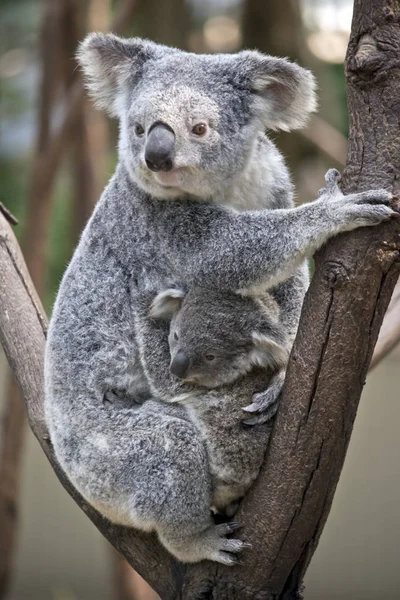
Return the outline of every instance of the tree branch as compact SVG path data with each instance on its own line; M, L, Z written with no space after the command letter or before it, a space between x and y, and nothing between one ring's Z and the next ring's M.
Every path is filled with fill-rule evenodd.
M77 492L66 478L55 458L51 446L44 416L43 401L43 361L47 321L39 299L33 286L15 236L5 218L0 214L0 304L2 308L0 312L0 340L17 381L25 402L30 426L62 484L99 530L110 542L165 600L175 598L175 586L174 575L179 571L176 561L158 542L154 536L137 531L112 525L91 507L86 502Z

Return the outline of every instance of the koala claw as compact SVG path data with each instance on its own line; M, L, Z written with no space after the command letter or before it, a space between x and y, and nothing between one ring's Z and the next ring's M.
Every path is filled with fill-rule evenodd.
M253 425L265 423L274 418L277 412L279 403L279 399L283 383L283 380L281 385L273 385L265 391L254 395L252 404L241 409L248 413L259 413L242 422L246 425Z
M269 411L270 408L274 406L277 401L278 397L274 389L272 394L270 389L260 393L254 394L252 404L242 408L246 412L253 413L264 412Z
M252 426L260 424L263 424L271 420L275 417L277 411L277 407L273 412L263 413L259 415L257 415L249 419L244 420L243 423L245 425Z
M213 544L215 549L210 553L209 558L226 565L232 566L238 564L239 560L236 554L251 546L248 542L232 538L226 538L226 536L240 528L241 524L237 522L228 522L215 526L214 530L217 536L216 540Z
M230 522L226 523L223 523L219 525L217 525L217 531L220 536L224 536L229 534L241 528L242 528L242 524L237 522Z
M253 425L265 423L273 419L277 413L278 407L278 401L279 395L276 395L273 400L267 397L267 401L264 404L264 399L267 394L267 392L264 394L259 394L260 398L258 400L248 407L242 408L247 412L255 413L259 413L250 418L243 421L244 425Z
M217 561L228 566L233 566L242 564L242 563L237 556L228 552L224 552L222 550L219 554L219 557Z

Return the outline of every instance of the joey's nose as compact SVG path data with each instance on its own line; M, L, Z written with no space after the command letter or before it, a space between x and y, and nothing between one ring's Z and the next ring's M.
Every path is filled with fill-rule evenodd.
M175 142L175 135L172 129L167 125L157 121L150 129L148 135L145 146L145 160L148 168L155 172L160 171L170 171L174 165L172 160Z
M178 350L170 365L170 369L171 373L179 378L184 378L189 368L190 362L189 358L184 350Z

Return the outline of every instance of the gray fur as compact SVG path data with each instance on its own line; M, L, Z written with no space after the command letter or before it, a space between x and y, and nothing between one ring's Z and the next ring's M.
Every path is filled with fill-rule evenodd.
M119 165L93 213L61 284L50 326L45 358L46 416L56 456L69 478L86 499L114 522L156 531L164 544L181 560L195 561L207 558L231 564L244 543L224 538L229 529L216 528L207 512L212 500L210 468L204 443L184 408L159 402L188 391L188 383L158 379L159 370L169 371L168 327L141 315L141 293L177 286L187 289L195 285L254 294L269 288L279 305L281 322L287 325L287 336L293 337L308 277L301 263L331 236L361 226L374 225L390 217L389 194L381 190L343 197L335 179L315 202L293 209L292 186L281 156L265 135L264 128L289 128L303 125L315 105L312 75L295 65L251 51L233 55L197 56L137 39L123 40L107 34L93 34L82 43L79 59L96 102L120 120ZM144 155L148 131L159 120L174 130L175 142L171 155L172 170L153 172L145 166ZM149 394L155 399L126 409L104 400L109 392L134 398ZM258 403L256 420L268 420L268 397ZM200 137L193 134L193 125L206 122L206 134ZM236 391L242 404L249 394ZM156 341L149 348L145 336Z
M241 404L254 394L258 397L257 388L263 392L273 372L279 371L274 377L282 384L284 379L282 367L286 367L290 349L285 330L279 319L279 306L270 294L265 293L260 298L243 297L237 294L204 288L193 288L186 294L181 290L173 289L161 291L151 303L150 314L152 318L169 321L169 344L171 364L178 353L183 352L188 356L190 364L183 381L215 390L211 392L196 389L170 400L185 405L192 420L197 426L206 444L213 485L213 507L219 512L230 512L257 477L264 455L270 431L269 427L259 426L251 430L241 425ZM273 397L268 409L270 419L276 413L278 394ZM158 374L164 384L168 376L163 371ZM150 334L146 337L150 346L154 341ZM210 362L206 359L210 354L214 357Z

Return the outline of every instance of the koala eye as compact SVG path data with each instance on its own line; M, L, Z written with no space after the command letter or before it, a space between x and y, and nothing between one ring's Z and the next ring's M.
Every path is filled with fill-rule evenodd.
M136 124L134 129L137 136L142 136L144 134L144 130L142 126L140 124Z
M215 355L211 354L206 354L205 357L206 360L210 362L214 360L215 359Z
M178 341L179 338L177 333L175 330L174 335L175 336L173 336L176 341Z
M207 124L204 122L200 122L196 124L195 124L192 129L192 133L196 135L197 136L203 136L207 131Z

